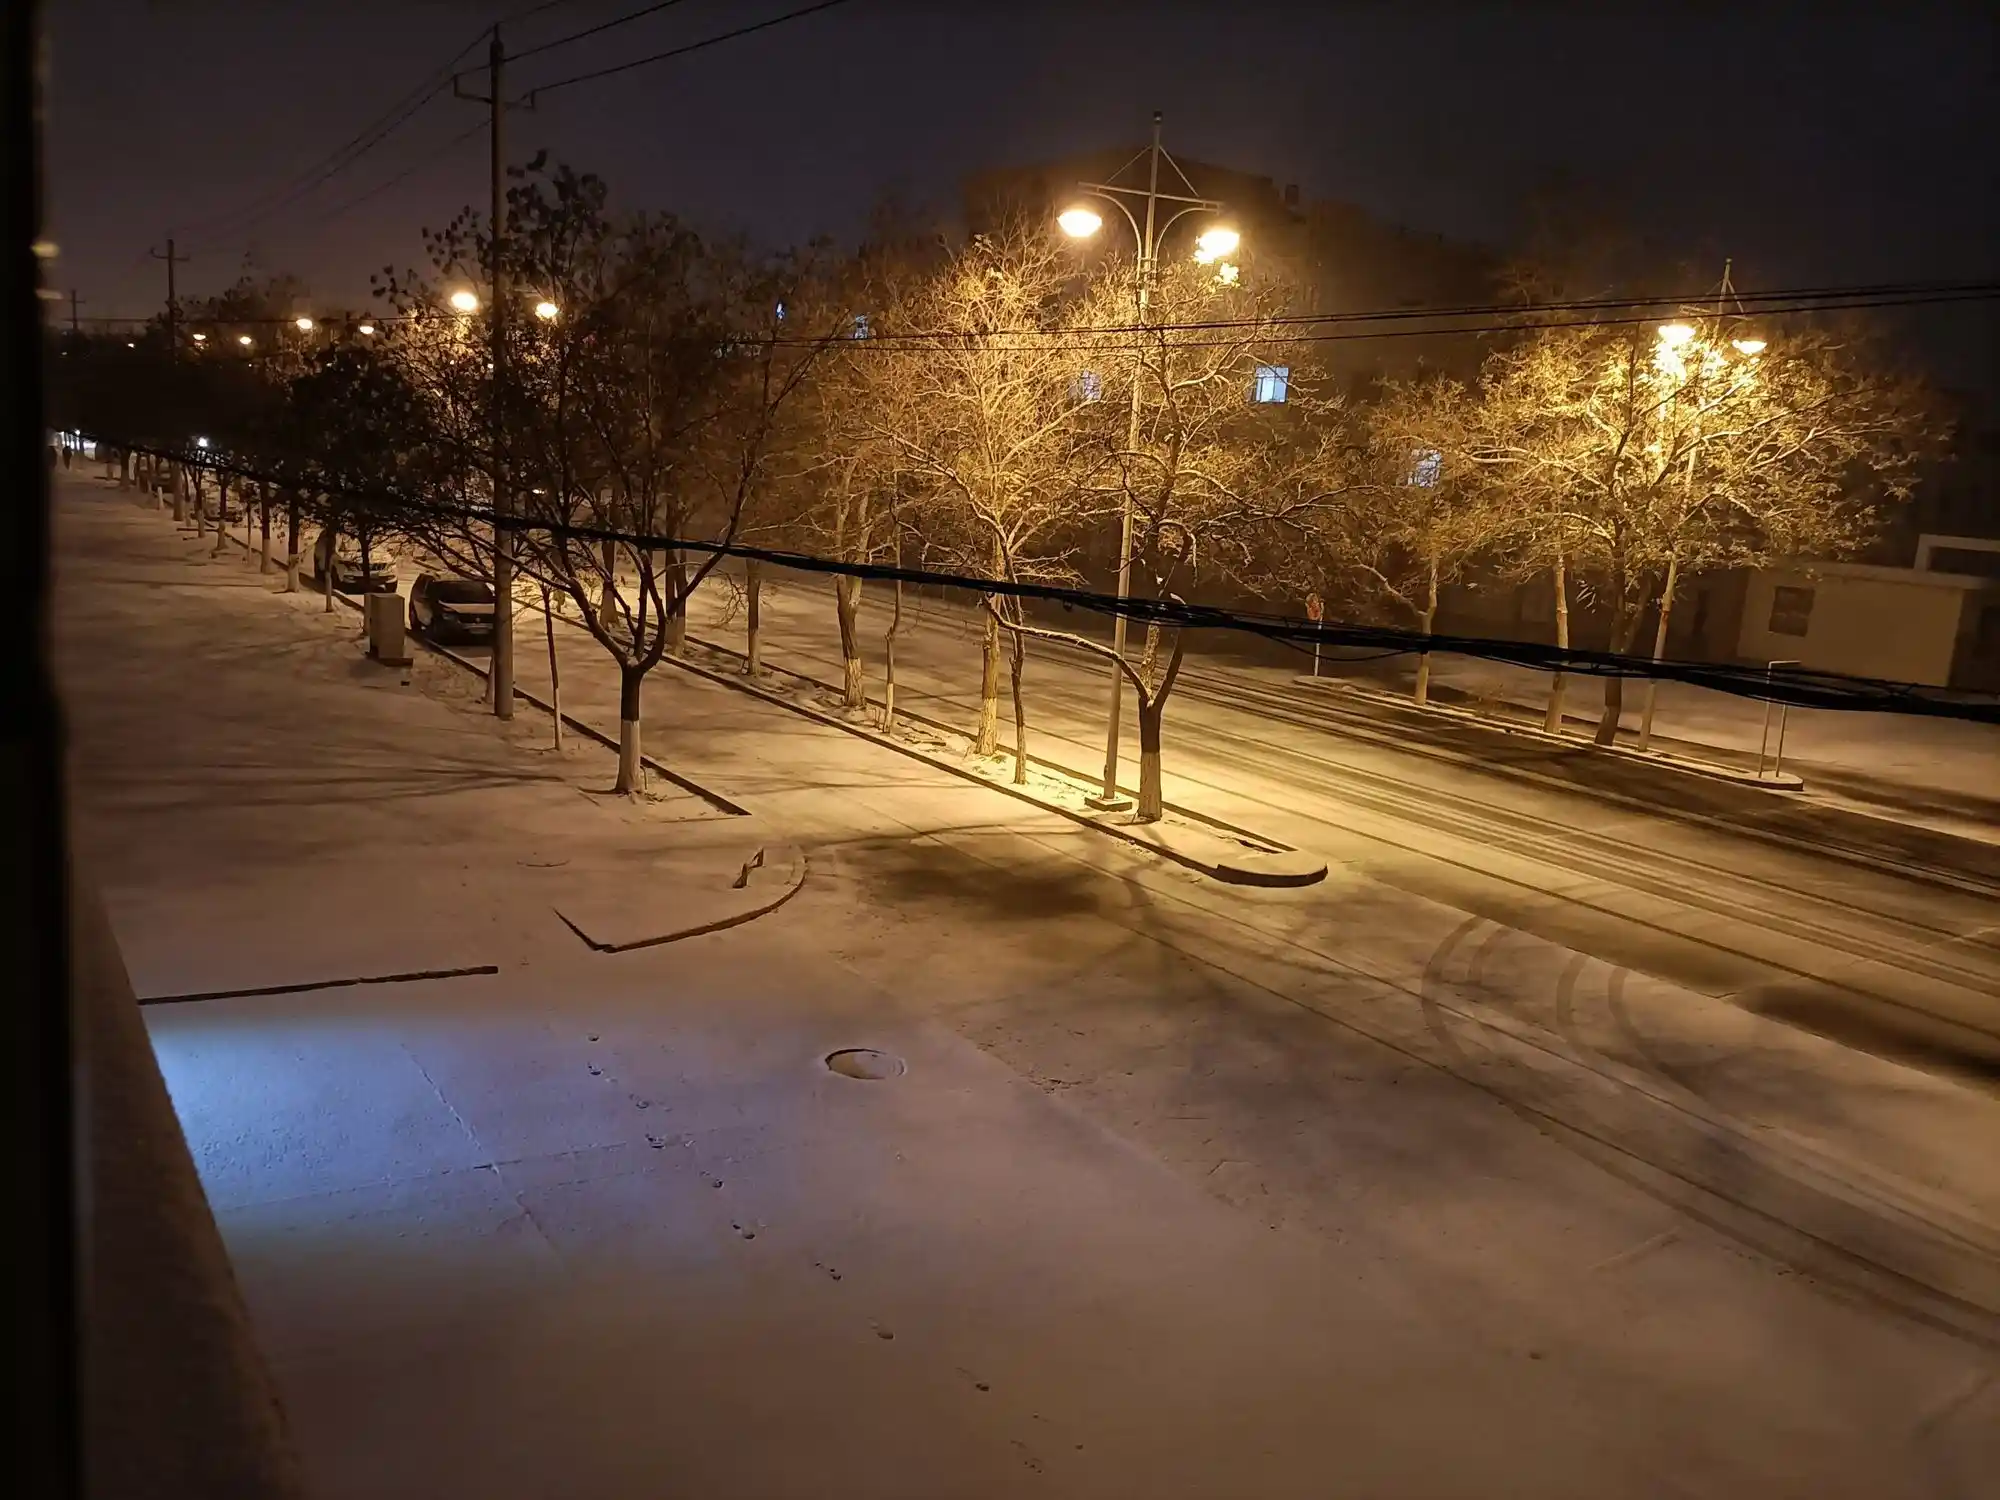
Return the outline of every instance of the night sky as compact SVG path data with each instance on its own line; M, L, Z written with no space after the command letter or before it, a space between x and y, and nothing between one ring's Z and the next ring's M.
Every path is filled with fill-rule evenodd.
M1997 7L1939 5L1607 7L1575 5L1042 4L1029 0L852 0L849 4L713 50L555 94L510 121L510 157L539 148L606 176L618 200L780 242L819 232L850 236L885 189L949 212L963 172L1143 138L1151 109L1166 111L1168 149L1299 183L1306 197L1347 198L1387 221L1499 244L1515 230L1524 196L1558 177L1586 184L1636 227L1692 255L1736 258L1738 285L1764 288L1996 272ZM62 248L50 280L82 290L84 316L152 313L164 297L163 267L142 257L171 231L197 259L182 272L184 296L232 281L249 250L266 269L295 271L330 303L359 301L371 269L420 259L419 230L486 196L485 136L444 144L481 121L480 106L439 97L349 168L254 223L242 215L354 136L511 7L435 0L288 0L270 4L52 0L49 155L51 236ZM517 90L794 9L803 0L688 0L654 17L520 64ZM509 25L509 48L521 49L639 6L642 0L580 0Z

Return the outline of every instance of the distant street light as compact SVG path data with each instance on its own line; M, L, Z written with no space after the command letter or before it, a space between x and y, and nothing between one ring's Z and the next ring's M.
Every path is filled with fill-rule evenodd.
M205 436L198 436L195 441L197 446L204 449L209 447L209 439Z
M536 316L543 321L552 321L556 319L559 313L559 308L553 301L541 300L535 306L534 311Z
M365 336L372 336L376 331L375 325L371 323L364 323L359 325L358 332Z
M1139 323L1146 326L1160 245L1173 224L1190 213L1221 214L1224 204L1193 196L1193 185L1161 145L1162 116L1155 111L1148 157L1148 180L1144 189L1099 182L1078 182L1078 192L1117 208L1133 232L1136 249L1135 292ZM1123 668L1113 665L1103 788L1093 805L1106 808L1127 805L1117 786L1122 710ZM1117 592L1121 604L1129 596L1134 526L1131 490L1127 487L1122 500ZM1232 252L1241 241L1237 230L1219 223L1206 230L1197 241L1196 261L1207 265ZM1102 216L1090 207L1075 203L1058 214L1056 223L1069 237L1081 239L1094 235L1102 225ZM1138 448L1141 413L1139 351L1135 344L1125 449ZM1113 652L1122 661L1126 649L1127 619L1122 607L1113 618ZM1188 195L1160 191L1160 166L1164 160L1188 191ZM1126 197L1143 204L1143 224ZM1221 278L1233 284L1233 274Z
M201 343L205 342L207 338L207 334L202 332L194 332L191 336L192 340L197 343Z
M251 346L253 341L250 335L244 334L238 336L237 342L242 346L247 347Z
M306 316L300 316L295 321L295 326L302 331L311 331L315 326L313 318Z
M1658 331L1659 341L1670 349L1680 348L1696 337L1696 330L1692 325L1680 322L1661 325Z
M464 314L469 314L477 311L480 305L477 296L469 290L460 290L452 293L449 300L452 308Z
M1102 227L1102 217L1087 207L1073 206L1061 212L1058 216L1057 223L1064 233L1074 238L1087 238L1093 235Z
M1754 356L1763 352L1767 345L1765 340L1752 337L1733 340L1733 347L1740 353L1746 356Z

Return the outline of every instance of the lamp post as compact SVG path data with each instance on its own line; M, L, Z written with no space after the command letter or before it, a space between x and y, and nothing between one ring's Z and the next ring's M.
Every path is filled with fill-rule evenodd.
M1690 441L1684 476L1687 503L1692 506L1700 446L1701 387L1711 367L1727 364L1732 349L1741 360L1753 360L1767 348L1764 339L1753 337L1726 338L1723 323L1733 291L1730 278L1733 262L1726 260L1713 315L1713 325L1707 337L1692 324L1678 320L1660 326L1658 333L1659 361L1681 381L1673 396L1677 406L1683 390L1692 392L1696 430ZM1670 615L1678 582L1679 550L1676 543L1663 584L1652 656L1655 667L1664 658ZM1637 749L1647 752L1651 745L1659 681L1657 674L1648 677ZM1686 374L1691 360L1692 375Z
M1211 199L1159 191L1160 165L1164 158L1186 187L1193 188L1161 146L1163 115L1156 110L1147 152L1147 184L1144 190L1102 182L1078 182L1075 187L1081 195L1117 207L1132 231L1137 255L1134 286L1138 325L1143 330L1147 325L1160 244L1173 223L1193 212L1222 213L1224 205ZM1123 673L1115 663L1112 671L1105 767L1101 794L1089 802L1100 809L1122 808L1130 804L1119 792L1117 778L1120 754ZM1117 597L1120 607L1114 616L1113 653L1122 661L1126 649L1127 621L1124 606L1130 591L1134 515L1129 482L1122 497ZM1071 238L1090 238L1102 227L1102 216L1081 202L1064 209L1057 217L1058 226ZM1125 449L1128 454L1137 448L1141 414L1140 377L1144 346L1135 342ZM1233 250L1240 240L1235 230L1218 225L1204 234L1198 258L1210 261ZM1161 221L1161 205L1172 208ZM1143 218L1133 208L1143 203Z

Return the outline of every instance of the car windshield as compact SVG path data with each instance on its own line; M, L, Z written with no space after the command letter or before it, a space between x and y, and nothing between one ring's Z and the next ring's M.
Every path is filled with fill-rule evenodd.
M465 579L447 579L434 582L429 590L432 597L441 603L466 604L492 602L492 595L487 585L477 580Z

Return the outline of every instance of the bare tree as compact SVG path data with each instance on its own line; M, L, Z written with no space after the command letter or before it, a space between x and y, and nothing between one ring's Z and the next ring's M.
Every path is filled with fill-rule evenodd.
M1904 499L1936 435L1916 387L1878 364L1858 334L1796 325L1765 331L1727 310L1690 311L1667 324L1542 330L1494 359L1483 382L1479 462L1505 491L1534 548L1556 574L1559 630L1566 634L1568 589L1579 577L1608 613L1610 650L1629 652L1649 608L1656 612L1655 658L1663 652L1679 582L1688 573L1722 567L1762 567L1791 558L1851 556L1873 534L1884 504ZM1622 678L1610 676L1596 739L1611 744L1623 706Z
M1011 582L1070 581L1077 577L1064 536L1085 516L1090 494L1082 488L1085 353L1065 329L1067 266L1047 238L1018 232L973 242L934 275L916 284L882 320L882 343L856 363L864 385L857 406L865 442L854 449L875 462L857 469L856 483L877 489L907 480L916 499L906 514L922 526L934 560L961 574ZM974 752L989 756L997 751L1003 630L1012 642L1007 657L1015 721L1014 781L1026 781L1025 629L1018 598L986 593L979 720Z

